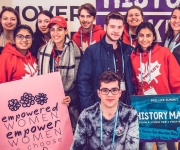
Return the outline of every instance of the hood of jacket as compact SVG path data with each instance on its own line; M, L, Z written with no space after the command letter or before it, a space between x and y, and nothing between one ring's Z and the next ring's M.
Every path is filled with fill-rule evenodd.
M9 43L7 43L4 48L2 52L2 54L6 54L4 53L14 55L19 57L20 58L28 58L32 57L30 51L29 53L29 49L27 55L26 56L22 55L19 51L18 52L15 46Z
M160 50L162 47L163 46L161 46L157 43L156 43L151 50L152 55L153 54ZM137 48L133 51L132 55L138 55L139 57L140 53L139 50ZM148 52L144 52L143 51L142 56L147 55L148 55L149 51Z
M124 24L124 28L122 36L122 41L125 43L130 45L131 43L130 39L131 40L129 33L129 30L127 25ZM134 46L135 47L137 43L137 40L136 39L132 39L132 43Z
M92 33L94 33L100 30L102 30L104 29L100 26L102 25L97 25L93 24ZM82 25L78 30L78 33L81 34L82 29ZM83 35L89 35L91 33L89 32L85 32L87 33L82 32Z
M124 25L124 29L123 32L124 36L125 36L130 39L128 27L125 23Z

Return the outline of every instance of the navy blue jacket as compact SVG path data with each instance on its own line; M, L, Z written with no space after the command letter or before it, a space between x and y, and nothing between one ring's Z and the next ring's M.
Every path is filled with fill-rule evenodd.
M77 76L78 88L80 96L81 108L82 110L94 104L98 101L100 101L100 100L97 94L99 76L105 71L115 71L114 60L113 61L114 55L114 53L113 46L105 41L105 35L100 41L88 47L85 52L80 62L79 68ZM132 81L132 67L130 57L130 55L134 48L131 46L124 43L120 40L117 42L120 42L122 46L125 70L125 80L128 97L136 92ZM129 104L129 98L126 103Z

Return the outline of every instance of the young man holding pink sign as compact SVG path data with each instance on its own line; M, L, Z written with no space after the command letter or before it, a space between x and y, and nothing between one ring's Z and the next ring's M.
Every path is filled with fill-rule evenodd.
M119 101L122 92L120 88L120 77L115 73L111 71L106 71L100 76L99 81L99 89L96 91L101 101L96 103L83 111L80 116L77 124L73 143L70 150L82 150L85 148L93 150L124 150L122 149L129 150L139 150L139 129L137 112L134 108Z

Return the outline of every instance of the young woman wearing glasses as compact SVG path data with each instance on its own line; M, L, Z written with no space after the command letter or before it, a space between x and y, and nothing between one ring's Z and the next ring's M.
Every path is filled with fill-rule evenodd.
M0 83L12 81L21 79L34 76L37 72L37 64L36 59L31 53L32 49L33 33L32 29L29 26L25 25L20 25L15 28L13 36L15 43L16 44L13 44L7 43L4 48L1 55L0 56L0 65L1 63L0 70Z

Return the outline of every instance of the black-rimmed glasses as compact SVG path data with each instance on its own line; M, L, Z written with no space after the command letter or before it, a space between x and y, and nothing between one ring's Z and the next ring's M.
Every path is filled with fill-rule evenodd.
M33 38L31 35L27 35L25 36L21 34L17 34L19 35L16 35L16 38L19 40L23 40L24 38L29 41L30 40L34 39Z
M108 95L110 91L113 95L117 95L119 93L120 89L116 88L113 88L109 90L110 89L104 88L99 90L102 91L100 92L104 95Z

